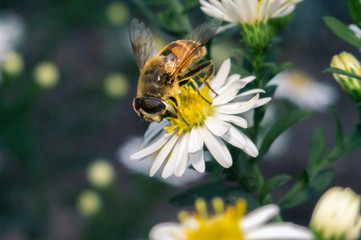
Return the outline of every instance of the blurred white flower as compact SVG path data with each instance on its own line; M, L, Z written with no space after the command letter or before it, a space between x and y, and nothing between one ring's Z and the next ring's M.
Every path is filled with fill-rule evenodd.
M250 24L252 25L261 22L265 22L270 19L282 17L292 13L295 8L296 4L303 0L221 0L223 1L215 0L200 0L201 10L208 15L212 17L218 18L223 17L225 21L230 22L231 24L221 28L228 28L235 25L240 24Z
M22 39L22 36L24 32L24 25L21 19L17 15L9 13L5 14L1 14L0 17L0 62L2 62L8 53L9 53L14 50L18 44L19 44Z
M99 194L92 190L83 190L79 195L77 201L77 208L79 212L85 216L90 216L96 214L100 209L102 205L102 202L100 197Z
M318 82L305 73L298 70L289 70L281 73L276 76L271 80L270 84L277 84L278 86L277 90L275 94L274 98L279 98L286 99L303 108L310 109L317 111L322 111L326 109L328 104L334 104L338 97L336 90L331 86L325 83Z
M53 87L58 83L60 75L59 70L56 64L52 62L48 61L38 63L35 67L33 74L35 82L40 86L48 89Z
M350 24L349 27L349 29L353 31L355 35L355 36L361 40L361 30L358 26L354 24ZM361 48L359 48L360 53L361 52Z
M87 171L87 177L89 182L93 185L97 187L102 188L107 186L111 184L114 180L115 176L115 172L113 167L110 162L104 159L96 159L88 166Z
M125 96L128 91L129 87L129 84L127 79L125 75L120 73L111 73L105 78L104 85L104 89L107 94L111 97L112 97L116 98Z
M9 52L5 57L2 66L2 70L8 74L11 75L16 75L20 74L23 70L24 66L24 62L22 57L19 53L12 51L13 52Z
M132 160L128 157L138 151L141 146L143 141L143 137L131 137L124 142L126 143L119 148L117 154L119 161L126 167L133 172L137 173L141 173L147 176L150 168L152 164L152 159L154 159L154 156L149 156L149 158L142 162ZM204 175L194 170L190 169L180 178L173 176L166 179L162 178L159 174L154 175L157 179L170 185L176 187L184 186L188 183L198 180L204 176Z
M308 229L291 223L283 222L266 223L279 213L279 208L275 205L268 205L258 208L245 216L246 207L245 200L238 199L235 206L229 206L225 209L223 200L218 197L212 200L215 214L213 215L208 213L206 204L204 200L200 199L196 200L196 204L197 213L189 213L184 211L179 214L180 223L170 222L161 223L153 227L149 234L150 240L241 240L309 240L314 239L312 232Z
M356 37L360 38L361 40L361 30L358 26L354 24L350 24L349 27L349 29L353 31Z
M17 15L10 13L2 13L0 16L0 69L3 69L2 63L6 58L13 57L11 54L21 41L24 31L24 25L21 19ZM1 70L0 73L0 84L2 80ZM23 64L18 61L18 67ZM5 68L9 67L9 64L6 65ZM10 73L11 75L11 70L15 70L10 68ZM9 60L15 60L13 58ZM15 65L12 66L15 67Z
M313 212L310 224L311 229L323 240L354 240L359 239L360 235L361 226L360 203L361 199L359 195L358 195L349 188L334 187L328 190L319 200Z
M235 116L261 106L269 102L271 98L259 98L259 94L265 91L261 89L254 89L240 93L238 92L256 77L251 76L241 79L239 74L234 74L228 77L231 66L230 59L225 60L217 74L210 82L212 89L218 93L218 97L205 86L200 89L200 95L190 86L186 86L182 88L180 93L176 96L178 104L180 110L177 114L177 118L164 119L161 123L151 123L146 133L142 149L129 157L134 160L143 160L155 154L156 154L150 169L150 176L152 176L164 165L162 173L162 178L167 178L174 174L175 176L179 177L183 175L189 165L191 165L199 172L205 172L204 152L203 147L205 145L216 161L225 168L229 168L232 164L232 157L224 141L228 142L253 157L258 156L258 150L252 141L243 133L237 129L234 125L243 128L247 128L247 122L243 117ZM250 99L251 95L255 95Z

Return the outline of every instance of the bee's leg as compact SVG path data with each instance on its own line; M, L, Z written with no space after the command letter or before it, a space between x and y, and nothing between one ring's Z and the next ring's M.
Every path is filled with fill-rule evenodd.
M185 119L180 109L177 101L176 98L172 97L170 97L170 101L171 100L174 102L175 106L175 108L179 113L182 119L187 125L189 127L190 125Z
M198 93L200 97L204 100L209 104L211 105L211 102L210 102L205 98L201 95L200 90L198 85L193 78L190 78L190 80Z
M217 96L218 96L218 93L213 90L209 84L209 80L214 74L215 70L214 65L212 60L210 60L200 64L194 69L185 74L184 76L178 78L181 79L179 80L190 78L196 76L199 81L204 82L205 85ZM203 78L198 77L197 75L198 75L202 72L206 71L207 70L208 68L208 70Z

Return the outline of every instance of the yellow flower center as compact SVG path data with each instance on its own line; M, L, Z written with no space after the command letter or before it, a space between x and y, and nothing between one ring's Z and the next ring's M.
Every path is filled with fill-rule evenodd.
M198 199L196 202L196 206L198 214L193 215L197 222L198 226L195 228L185 225L185 233L187 237L187 240L235 240L233 239L241 240L245 240L244 235L240 226L240 221L244 215L246 208L246 202L242 199L238 199L235 206L231 206L224 210L224 205L223 201L219 198L215 198L213 201L213 206L216 213L212 216L208 216L206 204L203 199ZM187 213L183 213L179 215L181 220L184 224L188 217Z
M172 126L165 127L168 133L169 133L178 128L178 135L194 126L198 126L202 125L207 116L211 114L211 107L212 99L209 95L209 88L206 86L200 89L200 94L190 86L185 86L181 88L181 92L175 97L178 103L178 109L176 118L168 118ZM174 108L177 108L177 107L173 105Z
M291 75L289 80L294 84L291 84L295 86L295 89L300 89L304 87L308 87L307 86L312 83L311 82L309 76L308 76L304 73L297 71L293 71L292 70Z

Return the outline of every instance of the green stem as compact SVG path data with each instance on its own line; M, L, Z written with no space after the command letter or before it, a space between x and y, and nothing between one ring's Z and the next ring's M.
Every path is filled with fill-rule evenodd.
M192 31L192 28L188 18L187 15L183 14L184 10L184 9L183 5L178 1L180 0L170 0L169 3L173 10L182 28L189 33Z

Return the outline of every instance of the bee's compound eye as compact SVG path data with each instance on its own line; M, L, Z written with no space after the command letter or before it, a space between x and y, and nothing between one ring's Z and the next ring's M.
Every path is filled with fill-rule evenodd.
M150 114L152 114L164 111L166 109L166 105L160 100L152 98L135 98L134 101L134 105L136 110L139 111L139 109L143 109L146 112Z

